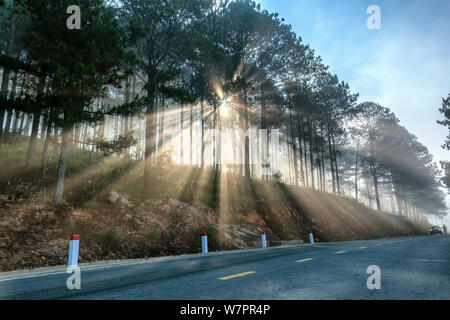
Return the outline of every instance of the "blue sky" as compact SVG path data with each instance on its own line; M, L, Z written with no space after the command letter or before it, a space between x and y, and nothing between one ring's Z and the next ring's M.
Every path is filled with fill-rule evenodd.
M401 124L417 137L432 153L436 161L449 160L450 152L441 148L447 134L447 129L435 122L443 117L438 110L444 97L450 93L450 1L446 0L304 0L260 0L262 7L270 12L278 12L302 39L304 43L309 44L339 78L349 83L353 92L360 94L359 101L375 101L392 110L400 120ZM381 30L369 30L366 26L366 21L369 16L366 12L368 5L378 5L381 11Z
M388 0L384 1L376 0L369 1L363 0L261 0L262 7L271 12L278 12L302 39L304 43L309 44L339 78L349 83L352 91L360 94L359 102L371 100L391 109L410 132L416 135L423 144L427 146L437 160L449 160L449 153L441 148L447 134L447 129L435 123L443 117L438 110L441 105L441 99L450 94L450 1L446 0ZM365 22L369 16L366 12L367 6L374 4L381 8L381 30L368 30Z

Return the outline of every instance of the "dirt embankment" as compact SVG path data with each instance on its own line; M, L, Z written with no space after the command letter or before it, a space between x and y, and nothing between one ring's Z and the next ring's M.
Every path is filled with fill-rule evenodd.
M428 230L429 225L427 221L413 221L401 216L394 215L369 208L356 200L342 197L309 189L304 189L292 188L292 194L296 202L301 205L303 210L312 222L312 230L324 241L337 241L380 238L389 237L426 234Z
M156 199L143 204L131 201L128 197L111 189L97 200L91 208L76 208L49 204L43 209L42 199L33 199L12 201L0 196L0 271L56 265L63 265L67 263L68 240L71 234L79 234L81 238L79 262L87 262L108 259L121 259L201 252L200 236L203 231L209 232L209 251L245 248L257 245L262 231L266 232L269 241L299 238L307 241L307 232L313 230L318 241L348 240L418 234L426 232L423 226L407 221L399 221L386 214L372 210L354 201L315 191L290 190L288 199L283 200L283 204L274 202L270 213L261 214L256 212L249 213L224 223L220 213L201 203L188 203L175 199Z
M146 205L133 203L124 195L111 191L102 201L96 202L96 207L88 209L49 205L44 211L42 202L37 200L28 200L8 201L3 197L0 206L0 271L67 264L68 240L71 234L79 234L81 238L79 262L86 262L108 259L122 259L201 252L201 232L209 232L209 251L248 248L258 241L263 227L257 224L235 225L226 225L218 226L218 214L212 209L200 203L190 204L174 199L157 199ZM277 239L269 230L270 238Z

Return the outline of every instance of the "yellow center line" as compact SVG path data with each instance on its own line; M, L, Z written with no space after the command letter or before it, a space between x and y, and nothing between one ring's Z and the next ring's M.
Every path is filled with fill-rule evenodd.
M222 280L226 280L239 277L245 276L247 275L257 273L254 271L250 271L246 272L237 274L224 277L218 278L218 279Z
M341 254L347 252L345 251L337 251L336 254Z
M365 249L367 247L364 246L362 246L358 249Z
M303 259L295 261L296 262L304 262L314 260L311 258L306 258L304 259Z

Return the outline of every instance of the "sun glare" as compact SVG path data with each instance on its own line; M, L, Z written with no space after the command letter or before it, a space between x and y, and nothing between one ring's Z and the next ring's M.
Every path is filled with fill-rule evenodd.
M226 100L223 100L220 106L219 111L221 116L226 117L228 116L230 112L229 113L230 105L230 101L228 99L224 99Z

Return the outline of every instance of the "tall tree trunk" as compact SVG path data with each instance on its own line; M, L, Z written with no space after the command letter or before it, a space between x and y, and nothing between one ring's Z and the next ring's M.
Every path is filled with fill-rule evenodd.
M189 126L190 134L190 157L189 164L192 165L193 165L193 106L194 105L190 104L190 128Z
M371 209L372 205L371 196L369 184L369 180L368 177L365 176L364 178L366 189L367 197L368 201L368 205Z
M51 108L49 112L45 123L46 125L46 132L45 139L43 147L41 162L41 166L42 178L44 186L44 212L46 208L47 196L47 176L48 154L48 148L51 141L51 132L53 116L53 108Z
M41 110L39 109L33 113L33 120L31 134L29 140L29 144L27 152L25 165L25 169L28 170L31 168L34 158L35 151L37 138L40 122ZM39 80L38 88L37 92L38 96L40 96L44 93L46 77L41 77Z
M43 147L41 162L41 166L42 178L44 186L44 191L43 189L44 195L44 212L46 208L47 196L47 178L48 150L49 144L51 140L51 133L53 114L53 108L51 108L51 109L48 113L48 115L45 123L46 125L46 132L45 139Z
M296 141L294 137L293 119L293 115L292 108L289 108L290 131L291 135L291 140L293 156L294 167L294 171L295 185L298 186L299 186L298 170L297 155Z
M181 104L180 121L180 164L183 165L184 163L184 152L183 148L184 140L183 142L184 126L184 104Z
M11 92L10 95L11 99L14 99L16 96L17 83L18 77L18 72L16 71L15 70L12 82Z
M305 187L308 187L309 189L309 181L308 168L307 151L307 142L306 135L303 139L303 153L305 171L304 173L305 179L305 183L306 181ZM301 144L301 141L300 142Z
M21 134L25 133L24 132L24 126L26 121L27 115L25 112L22 112L20 122L18 129L18 132Z
M158 142L158 155L161 149L162 151L164 147L165 122L165 99L163 98L161 98L161 100L159 108L159 123Z
M154 115L155 91L153 85L148 85L147 92L147 97L149 101L146 112L145 131L145 136L144 167L144 190L150 190L150 180L151 160L151 156L154 150L154 136L153 138L155 128L154 127L154 121L155 123ZM151 73L147 76L151 79Z
M30 129L32 122L33 119L32 115L28 114L30 115L28 116L25 128L24 135L26 136L30 133Z
M332 190L333 194L336 194L335 177L334 167L333 156L332 146L330 134L328 134L328 144L329 148L330 164L332 179Z
M1 94L6 96L8 92L9 83L10 73L11 71L8 69L3 69L2 81L1 90Z
M36 145L37 137L40 121L40 110L33 113L33 120L31 134L29 140L29 144L27 152L25 165L25 169L28 170L31 168L34 158Z
M82 131L82 123L79 123L75 125L75 136L74 138L75 142L75 146L76 148L80 148L81 135Z
M220 179L221 175L220 175L222 168L223 162L222 160L223 144L222 138L223 138L222 134L223 130L223 120L218 111L217 112L217 128L218 128L216 137L217 141L217 145L216 150L217 156L216 167L217 175L218 179ZM217 184L218 189L219 187L220 180L218 180Z
M292 167L291 161L292 163L291 156L291 149L289 144L287 141L286 145L287 153L288 164L288 168L289 184L293 183L292 182L292 175L291 171Z
M102 140L103 142L105 135L105 124L103 121L100 125L98 136L101 142Z
M57 126L55 124L53 127L53 157L56 159L58 156L60 150L59 137L59 131Z
M205 133L205 121L204 106L203 95L202 93L201 100L201 167L203 170L205 163L204 155L205 149L205 139L204 141Z
M325 139L323 125L321 125L320 128L321 139L320 158L322 174L321 175L322 182L321 183L322 187L322 191L326 192L327 190L326 184L325 165L325 160L324 162L325 154L324 146L325 144Z
M375 197L377 206L377 210L381 211L381 205L379 196L378 183L377 175L377 171L375 167L375 152L373 140L375 139L371 136L369 137L370 151L370 171L373 178L375 193Z
M245 150L245 168L244 166L245 172L245 177L249 180L251 176L250 169L249 146L249 138L248 134L249 126L249 114L247 102L247 95L246 90L244 90L243 95L244 116L244 132L246 133L245 138L245 146L244 144Z
M358 182L359 158L359 138L357 141L357 146L355 160L355 183L354 181L355 187L355 199L358 200Z
M217 148L216 150L217 144L217 105L214 101L213 106L213 128L214 132L212 144L213 148L213 168L216 168L216 164L217 164L216 160L216 156Z
M130 94L131 96L131 89L130 76L127 76L126 80L125 99L125 103L128 104L130 103L131 99ZM124 117L123 134L124 136L128 136L129 132L129 121L130 117L129 115L125 115ZM127 157L129 157L130 149L130 147L126 147L124 151L124 155Z
M52 124L53 112L54 112L52 107L48 114L45 124L46 124L46 134L44 143L43 148L41 161L42 173L43 178L45 184L46 173L47 169L48 155L47 157L49 144L51 141L51 134Z
M318 190L323 190L322 179L322 171L321 164L320 151L319 147L318 142L319 141L317 132L316 127L314 124L313 129L313 133L316 138L315 137L315 141L314 145L316 158L317 168L316 172L317 176L317 180Z
M62 135L59 160L58 165L57 179L56 188L54 196L54 202L60 204L58 203L62 203L64 190L64 186L66 167L67 163L68 147L68 138L69 134L73 127L71 125L63 128Z
M263 85L261 85L260 88L261 111L260 114L260 129L267 130L267 125L265 113L266 111L266 104L265 91ZM262 171L261 178L262 181L270 179L266 173L267 173L267 168L268 168L266 163L264 163L264 159L268 159L269 144L269 140L268 135L266 130L266 135L267 145L265 146L266 150L260 150L260 152L267 153L262 155L261 159L263 160L261 164Z
M409 208L408 203L405 197L404 196L402 203L403 201L403 205L405 216L408 220L410 217L409 212Z
M381 205L379 191L378 184L378 180L375 174L373 174L373 178L375 193L376 202L377 206L377 210L380 211L381 211Z
M403 211L401 206L400 195L397 184L392 181L393 185L395 198L397 205L399 215L403 215Z
M114 115L115 122L114 129L114 139L117 139L120 133L119 130L119 117L118 115Z
M83 144L85 147L88 143L89 137L88 129L89 131L89 126L86 122L84 125L83 135L82 133L83 137ZM95 141L95 136L94 139Z
M303 133L302 126L302 122L300 122L300 117L298 114L297 118L297 122L298 128L297 127L298 132L299 148L299 150L300 170L299 170L303 187L307 186L306 185L305 180L305 174L303 166L303 159L302 154L303 156L302 139Z
M12 119L13 109L9 109L8 111L7 109L7 114L6 123L4 128L3 135L5 137L10 134L10 130ZM28 133L28 131L26 131L26 136Z
M326 180L325 165L325 161L324 159L325 157L324 142L323 142L321 146L321 158L322 176L322 191L326 192L328 188L327 189ZM326 140L322 140L324 141Z
M19 132L19 125L20 125L19 123L22 116L22 112L20 111L16 111L13 125L13 130L12 130L15 134Z
M332 140L333 156L335 167L335 172L336 180L337 192L339 196L340 194L340 190L339 173L337 157L337 153L336 151L335 144L334 135L332 135Z
M2 138L3 132L3 125L5 117L5 112L7 112L5 108L1 105L0 106L0 139Z
M244 106L244 102L243 93L241 92L239 93L238 94L238 107L239 125L239 129L243 132L241 133L245 134L245 123ZM240 160L239 171L239 175L242 176L244 175L245 167L245 137L244 140L244 154L242 154L242 145L239 145L238 149L240 154L239 158ZM239 141L240 144L243 141ZM244 161L242 161L242 158L244 158Z
M314 169L314 161L313 156L314 150L313 145L314 143L313 138L313 129L312 122L309 118L308 120L309 126L309 141L310 157L311 175L311 184L313 189L315 188Z

